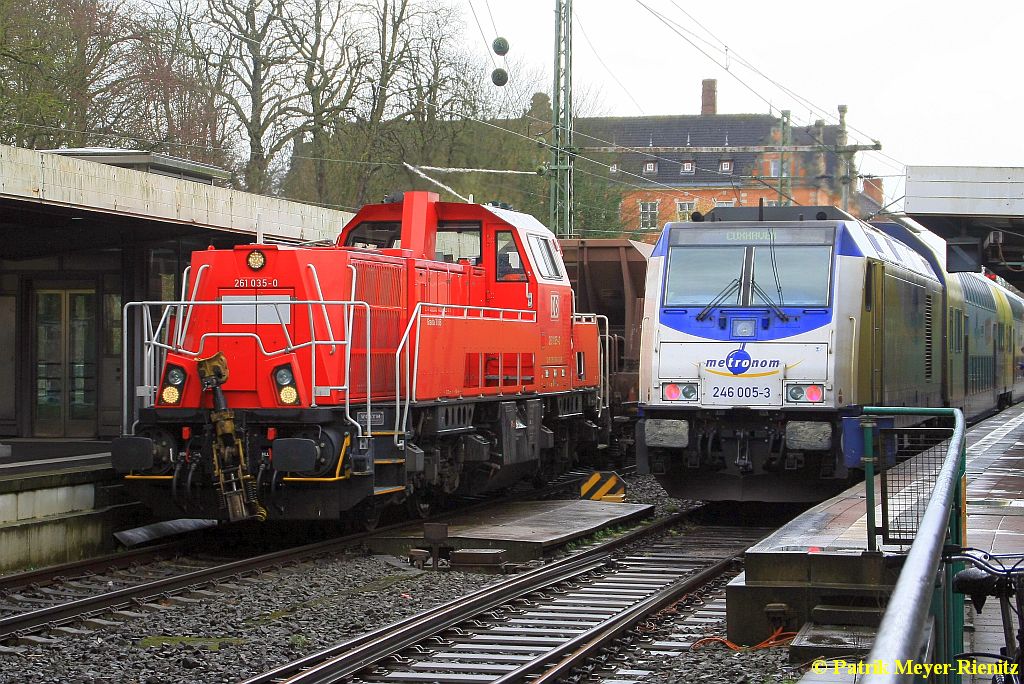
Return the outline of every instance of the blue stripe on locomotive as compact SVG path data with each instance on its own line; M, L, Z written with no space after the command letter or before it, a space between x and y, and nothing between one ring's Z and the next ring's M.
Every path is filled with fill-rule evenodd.
M720 307L717 312L721 315L709 317L702 321L695 320L701 307L669 307L659 306L659 320L662 325L685 334L715 341L768 341L782 339L811 331L829 324L833 316L831 302L835 301L837 281L835 274L835 260L833 256L832 275L832 293L829 307L781 306L789 321L782 321L768 307ZM859 257L865 256L843 222L838 222L835 255ZM753 316L758 320L756 338L737 338L732 335L732 319L749 319ZM668 234L674 224L668 223L655 246L652 256L667 257ZM661 283L665 283L667 276L668 258L664 260ZM664 284L658 298L664 297Z

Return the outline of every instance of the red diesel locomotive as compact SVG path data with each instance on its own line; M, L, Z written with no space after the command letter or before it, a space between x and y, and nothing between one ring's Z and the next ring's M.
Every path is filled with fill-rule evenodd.
M476 493L505 487L523 478L547 479L571 466L579 446L595 440L607 399L604 323L599 316L578 313L555 235L529 215L490 206L441 202L433 192L406 192L399 201L363 207L344 228L334 246L304 247L261 244L195 252L184 277L180 302L137 302L126 306L125 368L132 348L138 382L132 397L126 388L124 435L112 444L112 461L135 495L163 518L332 520L351 516L372 523L386 504L405 503L419 515L451 494Z

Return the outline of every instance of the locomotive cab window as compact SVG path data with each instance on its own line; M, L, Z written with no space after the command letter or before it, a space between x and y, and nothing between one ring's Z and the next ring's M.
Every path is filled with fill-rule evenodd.
M511 231L503 231L495 232L495 278L500 281L526 281L527 277L524 260Z
M368 249L383 249L400 247L401 231L401 226L399 222L387 222L372 221L361 223L349 232L344 242L344 246Z
M756 287L752 295L754 305L771 303L789 306L828 306L831 267L831 247L814 245L787 245L772 247L758 246L753 248L753 281L772 301L768 303Z
M668 307L683 306L704 306L722 293L722 305L735 305L739 303L740 287L730 287L734 280L738 280L743 263L744 250L742 246L691 246L683 248L670 248L664 305Z
M664 307L708 306L714 303L719 306L829 306L834 228L755 228L678 228L670 235L664 298Z
M474 266L481 264L481 228L479 223L440 223L436 232L435 250L436 260L451 263L461 263Z
M543 278L550 280L562 280L563 273L557 252L553 247L550 240L544 237L536 235L529 235L530 244L536 263L538 271Z

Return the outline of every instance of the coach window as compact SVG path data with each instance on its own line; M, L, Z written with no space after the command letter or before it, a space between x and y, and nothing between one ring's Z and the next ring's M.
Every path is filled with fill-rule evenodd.
M498 281L523 281L527 280L524 261L511 231L498 231L495 233L496 263L495 277Z
M436 260L452 263L461 263L474 266L481 264L481 228L479 223L440 223L437 230L435 246Z

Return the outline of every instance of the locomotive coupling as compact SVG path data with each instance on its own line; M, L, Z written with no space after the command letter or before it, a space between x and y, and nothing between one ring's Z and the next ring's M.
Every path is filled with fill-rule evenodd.
M234 411L229 408L221 386L229 377L227 361L223 353L219 352L213 356L197 360L197 368L204 390L212 390L214 399L210 417L215 433L212 445L212 457L215 480L230 521L234 522L251 518L262 520L267 519L267 512L257 499L254 479L248 471L247 462L243 447L244 437L236 432Z
M218 352L210 357L197 360L197 370L204 390L218 388L228 380L229 374L227 360L222 352Z

